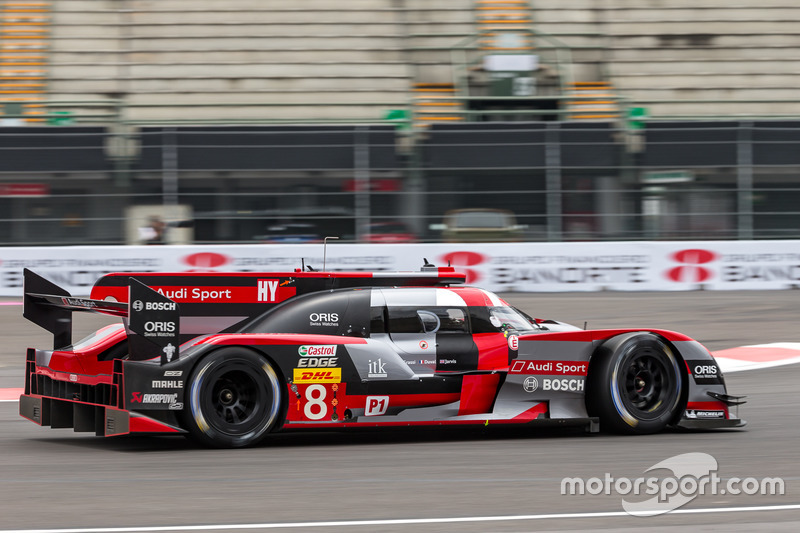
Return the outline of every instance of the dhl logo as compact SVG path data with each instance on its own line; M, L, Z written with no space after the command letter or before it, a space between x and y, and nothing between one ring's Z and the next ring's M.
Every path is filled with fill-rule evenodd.
M298 384L319 383L341 383L341 368L334 368L314 370L295 368L293 372L293 381Z

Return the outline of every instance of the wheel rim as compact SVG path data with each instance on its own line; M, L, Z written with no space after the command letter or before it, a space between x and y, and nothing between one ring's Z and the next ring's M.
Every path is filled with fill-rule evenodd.
M646 420L658 418L671 409L676 398L677 383L676 370L671 357L665 352L650 346L640 346L634 347L624 359L618 374L618 386L621 399L626 409L637 419Z
M245 362L238 362L233 364L229 363L213 371L207 376L205 392L201 394L201 407L206 423L221 433L233 436L241 436L258 429L265 419L265 415L275 404L273 396L263 379L259 379L259 369Z
M217 420L233 426L244 423L251 419L258 409L258 387L254 380L244 372L237 371L227 373L220 377L213 385L211 396L211 401Z

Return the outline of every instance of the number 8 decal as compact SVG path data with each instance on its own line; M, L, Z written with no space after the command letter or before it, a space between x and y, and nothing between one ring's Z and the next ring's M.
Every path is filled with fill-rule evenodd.
M327 413L327 405L323 402L326 398L327 392L325 386L318 384L307 386L305 394L306 403L304 407L304 415L311 420L319 420L325 417ZM319 411L315 413L313 407L319 407Z

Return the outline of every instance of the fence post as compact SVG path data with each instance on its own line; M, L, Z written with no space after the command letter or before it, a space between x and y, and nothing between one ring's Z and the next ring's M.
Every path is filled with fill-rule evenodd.
M561 168L561 150L559 140L559 122L549 122L546 127L545 150L546 180L546 198L547 230L548 240L553 242L562 241L562 191Z
M748 240L753 238L753 207L752 203L753 195L753 146L752 142L753 122L740 122L738 134L737 147L737 214L738 240Z
M369 131L367 126L357 126L355 132L354 159L354 166L355 196L354 200L355 228L356 241L363 241L364 233L367 231L370 218L370 190Z
M164 141L162 145L162 164L163 168L162 181L162 200L166 212L169 212L169 208L178 204L178 161L176 133L175 128L166 128L164 131Z

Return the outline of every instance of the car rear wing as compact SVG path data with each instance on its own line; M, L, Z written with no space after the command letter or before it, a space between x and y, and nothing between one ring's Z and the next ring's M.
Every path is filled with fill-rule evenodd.
M128 316L128 307L127 303L73 297L69 292L54 283L26 268L23 273L24 279L23 317L52 333L54 337L54 349L70 345L72 341L72 311L78 311L100 313L122 317Z
M129 289L128 302L122 302L73 297L68 291L30 270L24 269L24 280L23 316L53 334L53 350L69 346L72 342L72 312L77 311L98 313L123 318L127 329L131 359L140 360L162 355L162 364L177 357L180 343L180 309L177 303L160 294L134 278L129 278Z

